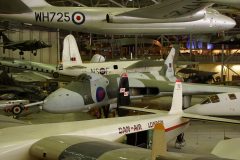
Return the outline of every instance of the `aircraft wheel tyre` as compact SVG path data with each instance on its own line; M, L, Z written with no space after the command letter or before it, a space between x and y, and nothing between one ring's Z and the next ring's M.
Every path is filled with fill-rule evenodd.
M24 53L25 52L21 51L20 50L19 55L24 55Z
M59 73L57 72L53 72L53 77L55 78L59 78Z
M175 148L180 149L184 147L186 143L184 137L184 133L180 133L182 134L178 135L175 143Z
M110 111L109 113L110 109L109 111L110 108L110 105L105 105L107 106L103 106L103 110L104 118L108 118L109 116Z
M23 108L23 104L18 104L20 105L17 105L12 108L12 112L14 115L18 115L22 112Z

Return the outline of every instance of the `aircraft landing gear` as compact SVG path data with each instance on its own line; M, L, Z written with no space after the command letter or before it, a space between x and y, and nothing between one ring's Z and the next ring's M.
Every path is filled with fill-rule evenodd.
M21 51L19 53L20 56L24 55L24 53L25 52Z
M33 52L32 52L35 57L37 55L37 51Z
M102 107L103 111L103 114L104 118L108 118L109 116L109 111L110 105L107 105Z
M185 146L186 143L184 137L184 133L180 133L182 134L178 135L175 143L175 148L180 149Z

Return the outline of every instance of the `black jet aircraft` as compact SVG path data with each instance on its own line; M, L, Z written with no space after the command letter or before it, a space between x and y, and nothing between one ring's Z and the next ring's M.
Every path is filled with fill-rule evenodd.
M15 42L10 40L4 33L0 32L0 37L2 37L3 41L3 53L4 53L6 48L7 49L14 51L18 49L20 50L19 54L22 55L25 53L22 51L31 51L35 57L37 54L37 50L43 48L51 47L51 45L45 43L45 42L37 40L29 40L19 41Z

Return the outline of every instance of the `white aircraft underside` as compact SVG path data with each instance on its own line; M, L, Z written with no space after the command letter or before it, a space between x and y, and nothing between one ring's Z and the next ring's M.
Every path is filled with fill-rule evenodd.
M237 23L231 18L221 14L215 10L207 7L211 4L201 4L201 2L192 2L195 6L192 11L191 8L187 12L183 5L178 7L176 4L168 4L168 6L159 6L163 8L157 8L159 5L142 8L110 8L82 7L56 7L48 5L44 7L37 7L31 8L33 12L29 12L20 14L0 14L0 18L7 20L11 20L34 24L42 26L86 32L101 34L177 34L200 33L206 33L217 32L233 28ZM187 7L194 7L190 5L186 5Z

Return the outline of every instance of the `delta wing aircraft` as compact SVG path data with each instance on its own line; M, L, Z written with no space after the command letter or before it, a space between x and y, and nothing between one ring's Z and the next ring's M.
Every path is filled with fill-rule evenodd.
M175 50L176 49L172 48L166 60L167 61L153 60L143 60L125 61L95 62L96 57L93 57L93 63L83 63L80 54L76 41L72 34L65 37L63 44L63 49L62 62L59 66L28 61L18 60L12 60L4 59L0 60L0 66L11 67L26 70L30 70L42 72L47 73L52 73L54 78L58 78L60 74L61 75L72 76L78 76L82 73L94 73L103 75L114 74L120 74L126 72L131 72L135 76L140 77L144 77L144 74L136 73L134 72L150 72L149 76L159 80L169 80L174 82L175 80L173 66L173 62L175 55ZM102 59L102 57L98 55L98 59Z
M237 92L233 93L225 93L213 95L205 99L199 104L197 104L186 109L185 112L188 113L193 113L203 115L222 116L239 116L240 114L240 106L239 108L240 101L240 92Z
M142 115L125 117L119 117L107 119L101 119L82 121L42 124L19 126L0 129L1 134L0 145L0 158L6 160L16 160L55 159L80 159L85 158L92 159L107 160L124 159L135 160L157 158L155 157L151 157L151 152L147 150L120 144L115 142L120 140L125 135L142 131L146 131L154 128L155 124L159 123L163 124L166 135L166 142L183 132L189 124L189 117L197 119L211 120L223 122L236 123L240 123L239 121L233 120L188 114L183 113L182 108L182 87L181 82L177 81L175 85L173 100L171 109L169 112L163 111L147 110L155 114ZM125 104L129 103L129 95L127 86L119 84L121 86L118 90L119 106L122 107L121 103ZM172 154L172 156L178 157L182 154L177 155ZM123 77L127 78L125 73ZM127 109L132 107L123 107Z
M140 34L150 34L154 35L165 34L173 34L208 33L217 32L233 28L237 24L234 20L226 16L211 8L210 7L213 3L218 3L218 0L214 0L212 4L211 0L181 0L183 1L175 0L165 0L160 3L142 8L132 8L90 7L60 7L52 6L43 0L14 0L10 1L6 0L2 0L0 7L0 18L4 20L9 20L23 22L43 26L70 30L83 32L87 32L101 34L129 34L133 35ZM12 8L7 11L6 8Z
M31 40L19 41L15 42L10 40L4 33L0 32L0 37L4 38L3 39L3 53L5 53L5 49L8 49L14 51L18 49L20 50L19 55L23 55L25 53L22 51L31 51L34 56L38 55L37 54L37 50L40 49L44 48L51 47L51 45L45 43L45 42L38 40Z

